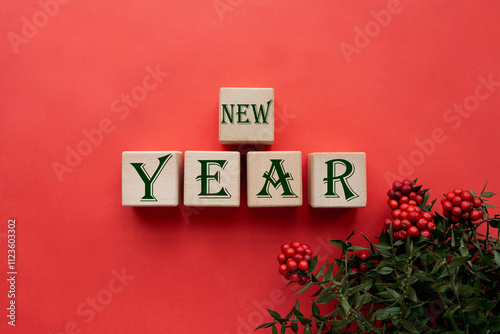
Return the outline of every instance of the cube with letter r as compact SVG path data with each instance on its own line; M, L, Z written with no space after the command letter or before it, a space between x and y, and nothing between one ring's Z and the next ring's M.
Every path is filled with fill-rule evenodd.
M312 153L308 155L308 185L309 191L308 196L309 204L315 208L357 208L366 207L367 197L366 174L366 154L363 152L355 152L351 153Z

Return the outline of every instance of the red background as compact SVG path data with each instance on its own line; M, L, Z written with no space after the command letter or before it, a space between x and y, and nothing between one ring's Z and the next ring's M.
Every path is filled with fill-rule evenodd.
M280 290L285 284L278 274L276 256L282 243L297 240L309 243L323 261L339 253L325 246L327 238L345 238L354 228L358 244L366 245L360 234L377 235L389 210L385 202L389 178L418 177L436 196L457 186L480 190L488 178L490 190L500 190L498 143L500 60L499 28L500 4L496 1L402 1L382 28L374 19L392 1L264 1L260 0L180 1L74 1L59 5L58 11L44 23L40 2L32 0L0 4L1 104L1 217L0 240L2 277L6 278L6 247L7 219L17 218L17 327L12 328L6 324L7 286L1 279L2 333L59 333L75 325L83 333L247 333L265 319L263 308L271 307L285 313L294 302L293 289ZM268 150L302 150L306 186L306 154L314 152L363 152L367 153L368 206L361 210L317 210L305 204L301 208L249 209L243 193L241 208L130 208L121 206L121 152L125 150L226 150L218 141L218 88L223 87L274 87L277 113L275 142ZM58 178L52 167L54 162L65 164L67 146L74 149L86 138L81 131L95 129L103 119L110 119L112 130L77 164ZM146 66L170 73L127 115L113 112L111 103L143 83ZM135 278L90 320L76 311L88 298L103 297L115 271L123 270ZM19 45L12 45L13 34L23 36L24 17L33 22L33 15L41 26ZM448 118L447 110L466 101L472 110L467 117ZM474 98L481 77L490 77L498 85L478 92L489 95L480 101ZM441 143L428 144L436 127L442 129ZM342 50L344 42L358 49L347 57ZM358 29L368 28L371 37L356 37ZM417 143L428 143L423 154Z

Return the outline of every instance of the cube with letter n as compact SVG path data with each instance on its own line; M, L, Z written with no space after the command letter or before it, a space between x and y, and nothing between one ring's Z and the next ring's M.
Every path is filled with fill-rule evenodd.
M315 208L357 208L366 207L367 197L366 174L366 154L363 152L355 152L351 153L312 153L308 155L308 184L309 192L308 196L309 204Z

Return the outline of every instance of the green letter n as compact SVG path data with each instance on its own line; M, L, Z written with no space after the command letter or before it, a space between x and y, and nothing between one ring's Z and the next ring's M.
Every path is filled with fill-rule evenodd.
M264 185L261 191L257 195L258 198L272 198L268 190L271 184L276 190L281 186L283 190L282 197L285 198L296 198L298 197L293 191L289 183L290 180L293 180L293 176L289 173L284 170L283 164L284 160L282 159L271 159L272 164L269 172L265 172L263 176L266 180ZM273 175L275 172L277 176L276 180Z
M327 191L325 194L325 198L339 198L339 196L336 192L336 183L340 181L347 202L360 196L354 192L349 184L346 180L354 174L355 168L353 164L346 160L342 159L334 159L326 162L327 168L327 177L322 180L327 184ZM336 165L341 165L345 166L345 171L342 175L336 176Z
M235 104L231 104L231 111L229 111L228 106L227 104L223 104L222 107L223 108L222 115L222 120L221 124L227 124L226 121L226 114L228 119L231 124L233 123L234 113L233 109L234 105Z
M146 170L144 168L145 163L130 163L135 169L138 173L145 185L145 195L141 199L141 201L158 201L153 195L153 185L156 180L163 169L172 156L172 154L168 154L168 155L158 158L159 164L154 174L150 177Z

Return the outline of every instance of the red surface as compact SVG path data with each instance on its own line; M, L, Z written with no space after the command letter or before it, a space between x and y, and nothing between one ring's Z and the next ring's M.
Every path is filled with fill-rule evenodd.
M287 311L295 300L292 289L280 290L285 284L280 280L276 258L281 243L296 240L309 243L324 259L337 254L325 246L327 238L344 238L355 228L357 242L364 244L360 234L377 235L389 210L386 204L387 177L417 177L437 195L458 186L480 190L488 178L490 190L500 190L499 159L500 46L498 42L500 5L497 1L466 2L438 1L427 3L405 0L397 6L387 1L167 1L70 1L44 23L39 2L33 0L0 4L0 35L2 112L1 131L0 249L1 277L6 277L7 218L17 218L17 325L15 329L6 324L7 286L1 279L1 333L247 333L263 320L264 307ZM223 86L274 87L278 116L276 139L270 150L302 150L305 178L307 153L329 151L363 151L367 153L368 205L364 210L315 210L305 205L296 209L249 209L244 203L239 209L127 208L121 206L121 152L125 150L231 150L218 142L217 113L218 89ZM81 131L96 129L101 122L108 131L87 156L58 178L53 169L53 162L65 163L67 145L73 149L86 138ZM144 100L128 110L120 100L122 94L139 93L149 65L153 70L157 66L169 76L145 83L151 88ZM8 38L22 33L24 16L31 21L34 14L39 21L38 33L24 29L29 38L15 48ZM427 154L419 153L418 141L429 141L435 128L441 129L440 142L426 147ZM448 114L447 110L465 101L473 111L466 117ZM93 315L86 301L97 296L109 303ZM122 271L135 277L123 288L113 277L112 270ZM384 27L374 23L374 13L389 8L398 13L379 17ZM343 42L359 48L347 57L342 53ZM490 75L497 85L476 89ZM371 40L355 35L367 26ZM411 158L414 163L410 170L400 161ZM227 9L218 16L217 4ZM478 93L482 100L471 98Z

